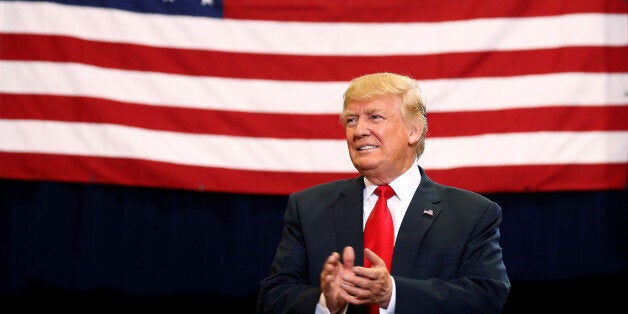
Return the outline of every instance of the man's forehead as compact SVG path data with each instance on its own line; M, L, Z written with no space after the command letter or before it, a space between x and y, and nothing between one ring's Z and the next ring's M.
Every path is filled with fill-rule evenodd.
M378 111L382 111L391 109L395 109L395 97L380 97L372 100L350 102L347 106L345 112L352 113L368 113Z

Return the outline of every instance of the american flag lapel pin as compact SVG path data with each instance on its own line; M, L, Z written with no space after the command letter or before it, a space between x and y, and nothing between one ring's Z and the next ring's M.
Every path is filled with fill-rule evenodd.
M422 213L423 213L423 215L432 217L434 213L432 209L424 209Z

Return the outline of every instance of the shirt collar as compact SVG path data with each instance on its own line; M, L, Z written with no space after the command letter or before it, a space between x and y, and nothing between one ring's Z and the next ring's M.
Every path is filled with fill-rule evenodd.
M415 159L413 165L405 172L401 175L395 179L389 184L393 189L400 200L405 203L409 203L414 195L419 185L421 180L421 176L420 171L418 167L418 159ZM371 182L366 178L364 178L365 188L365 194L366 198L370 197L374 192L377 186Z

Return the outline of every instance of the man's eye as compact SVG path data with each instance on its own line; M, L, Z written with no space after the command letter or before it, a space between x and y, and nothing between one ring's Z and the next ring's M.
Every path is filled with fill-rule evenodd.
M348 117L347 119L346 117L345 124L348 125L353 125L357 122L357 118L353 117Z
M371 115L370 118L372 120L380 120L384 118L380 115Z

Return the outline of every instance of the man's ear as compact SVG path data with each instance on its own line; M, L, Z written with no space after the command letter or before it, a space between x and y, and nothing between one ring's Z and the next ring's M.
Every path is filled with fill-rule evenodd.
M423 131L423 127L420 123L416 122L416 123L411 124L408 131L409 131L409 136L408 143L411 145L418 143L421 137Z

